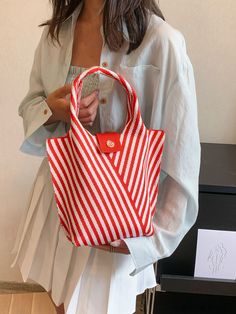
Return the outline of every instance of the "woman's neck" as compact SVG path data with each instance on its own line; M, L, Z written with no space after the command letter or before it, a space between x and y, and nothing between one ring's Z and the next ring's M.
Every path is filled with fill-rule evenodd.
M84 22L96 22L100 24L102 23L102 13L101 11L105 0L84 0L83 8L81 13L81 17Z

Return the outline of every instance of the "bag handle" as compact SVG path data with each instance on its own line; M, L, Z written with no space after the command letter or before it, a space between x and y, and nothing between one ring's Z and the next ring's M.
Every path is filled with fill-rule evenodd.
M135 116L140 114L139 109L136 92L135 91L129 83L120 75L116 73L111 70L98 66L94 66L84 71L75 78L72 85L70 103L70 111L72 115L76 116L77 119L79 111L80 106L81 94L83 83L83 79L89 75L95 73L100 73L109 77L111 77L118 81L124 88L127 94L128 98L128 108L127 112L128 114L127 121L130 121L132 117L136 117Z

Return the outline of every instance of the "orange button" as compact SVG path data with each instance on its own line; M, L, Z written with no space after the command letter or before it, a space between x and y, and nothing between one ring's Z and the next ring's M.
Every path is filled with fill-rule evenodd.
M114 147L115 145L115 143L113 141L109 140L107 140L106 145L109 147Z
M101 98L100 101L101 104L106 104L107 102L106 98Z
M48 110L46 108L44 111L45 116L47 114Z
M107 67L108 65L108 63L106 61L102 63L103 68L104 67Z

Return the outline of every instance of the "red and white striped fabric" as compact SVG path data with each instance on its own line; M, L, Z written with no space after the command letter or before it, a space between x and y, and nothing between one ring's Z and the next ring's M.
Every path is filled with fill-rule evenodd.
M68 239L76 246L96 245L107 244L114 240L132 237L151 236L154 232L152 219L156 209L160 169L160 165L163 149L165 134L164 130L155 130L146 128L142 120L136 93L127 81L120 75L110 70L96 66L85 71L75 78L72 85L70 105L71 127L64 137L48 138L46 142L47 153L60 223L64 230ZM84 128L78 118L83 78L96 72L106 75L115 79L121 83L127 92L128 103L126 123L122 133L112 132L98 133L94 135Z

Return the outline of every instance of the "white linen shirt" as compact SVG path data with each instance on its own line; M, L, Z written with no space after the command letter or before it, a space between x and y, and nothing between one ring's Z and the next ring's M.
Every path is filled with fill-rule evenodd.
M125 23L124 27L125 43L118 52L111 51L105 43L102 25L103 45L100 60L101 67L106 62L108 68L124 76L136 90L139 102L141 116L146 127L154 129L163 129L166 133L159 186L159 194L157 200L157 206L153 221L155 232L153 236L124 239L129 249L135 268L129 275L133 276L158 260L171 255L175 250L185 235L196 221L198 210L198 180L200 164L200 145L198 128L197 105L193 68L186 51L185 40L181 33L159 17L153 14L150 19L147 31L141 45L129 55L124 54L128 48L129 37ZM23 118L24 132L24 140L19 150L25 153L40 156L46 156L46 138L65 135L65 123L61 121L48 125L43 125L52 114L50 109L45 100L50 93L65 84L66 79L71 62L74 31L77 19L82 7L82 2L70 17L64 22L59 36L62 46L53 45L45 38L49 26L45 26L35 52L30 78L29 90L19 106L18 113ZM106 76L99 74L99 98L106 98L106 103L100 103L97 112L100 116L100 122L101 132L115 131L120 133L123 129L127 112L126 95L119 83Z

